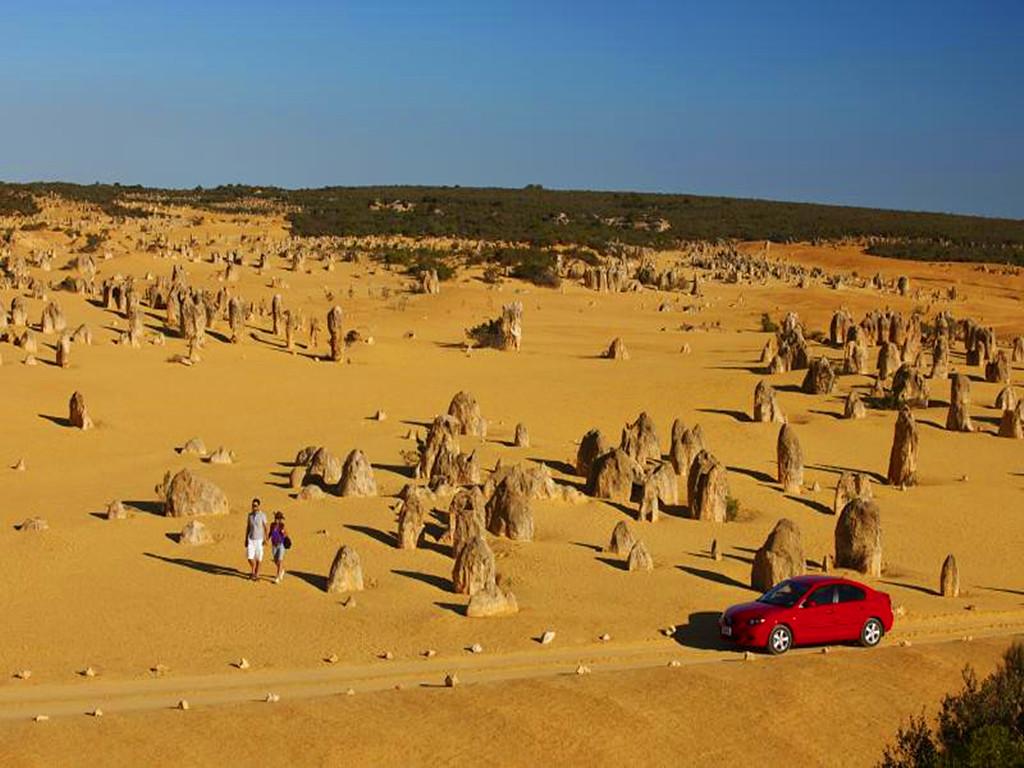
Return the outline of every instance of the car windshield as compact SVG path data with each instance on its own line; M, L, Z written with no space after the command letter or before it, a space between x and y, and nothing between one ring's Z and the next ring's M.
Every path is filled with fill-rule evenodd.
M758 602L779 606L790 607L794 606L797 602L808 590L809 586L792 581L784 581L775 586L762 595L757 601Z

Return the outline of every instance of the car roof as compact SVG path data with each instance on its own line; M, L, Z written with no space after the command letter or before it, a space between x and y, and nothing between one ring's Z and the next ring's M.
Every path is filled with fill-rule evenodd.
M867 586L843 577L824 575L804 575L791 578L791 581L811 587L823 584L842 583L851 584L861 588L867 588Z

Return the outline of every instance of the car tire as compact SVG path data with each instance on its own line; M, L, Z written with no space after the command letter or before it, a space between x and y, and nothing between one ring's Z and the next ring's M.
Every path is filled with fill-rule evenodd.
M884 627L881 621L876 618L870 618L865 623L861 631L859 641L863 647L870 648L877 646L880 642L884 634Z
M770 630L767 645L767 649L770 654L775 655L781 655L787 652L792 646L792 632L786 625L780 624Z

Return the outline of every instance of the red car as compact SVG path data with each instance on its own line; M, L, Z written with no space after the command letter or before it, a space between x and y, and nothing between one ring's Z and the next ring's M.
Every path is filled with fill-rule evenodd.
M857 641L866 647L875 647L894 624L890 597L885 593L846 578L816 575L793 578L779 583L754 602L732 606L721 615L719 622L721 636L743 646L763 648L776 655L784 653L796 644L802 645Z

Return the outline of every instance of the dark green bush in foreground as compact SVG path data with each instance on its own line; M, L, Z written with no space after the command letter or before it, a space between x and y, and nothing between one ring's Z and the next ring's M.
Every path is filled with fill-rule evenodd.
M879 765L883 768L985 768L1024 767L1024 645L1015 642L1004 654L1002 665L990 676L980 683L970 666L964 672L964 688L959 694L946 696L942 703L936 728L932 730L923 716L912 718L907 726L900 729L895 742L887 748Z

